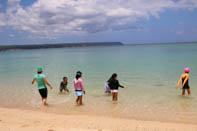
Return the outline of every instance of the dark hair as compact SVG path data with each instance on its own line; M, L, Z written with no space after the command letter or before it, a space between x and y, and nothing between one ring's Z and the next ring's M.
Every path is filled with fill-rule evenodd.
M118 75L115 73L113 73L110 79L111 80L115 80L115 79Z
M65 79L67 79L67 77L63 77L63 81Z
M36 72L39 74L40 74L43 72L41 71Z
M82 75L82 72L78 71L77 70L76 77L74 77L78 80Z

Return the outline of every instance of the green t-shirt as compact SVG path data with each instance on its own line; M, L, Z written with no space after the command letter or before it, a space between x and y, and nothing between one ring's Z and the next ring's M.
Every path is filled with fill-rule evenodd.
M38 87L38 89L42 89L47 87L46 86L43 79L45 78L45 75L43 74L38 74L34 76L35 81L36 80Z

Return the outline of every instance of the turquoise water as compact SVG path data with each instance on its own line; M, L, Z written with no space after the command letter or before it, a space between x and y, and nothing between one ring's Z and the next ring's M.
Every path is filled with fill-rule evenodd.
M42 109L45 111L50 111L60 113L67 113L71 112L80 113L86 113L136 119L166 121L190 123L197 124L197 88L196 90L197 84L197 44L178 44L174 45L150 45L128 46L94 47L73 48L53 49L27 50L0 52L0 96L0 106L10 107L36 109ZM40 97L36 89L36 84L32 87L31 82L38 66L43 66L45 75L54 88L53 90L49 90L49 99L48 97L49 108L42 108L41 105ZM119 96L119 101L116 103L111 102L111 96L105 95L103 87L105 82L114 72L118 73L118 78L121 84L129 87L126 89L120 89ZM85 105L82 107L75 106L75 96L72 82L76 72L79 70L83 72L83 77L87 93L84 97L84 101ZM191 67L190 80L190 85L192 93L192 97L181 97L181 89L175 89L176 84L185 66ZM59 84L63 76L67 76L69 81L68 87L72 92L68 94L64 93L60 95L58 92Z

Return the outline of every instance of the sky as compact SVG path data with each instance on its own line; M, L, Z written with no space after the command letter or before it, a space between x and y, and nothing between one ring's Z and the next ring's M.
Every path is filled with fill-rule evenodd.
M109 42L118 41L126 44L139 43L156 43L179 42L190 42L197 41L197 0L0 0L0 45L37 44L60 43L87 42Z

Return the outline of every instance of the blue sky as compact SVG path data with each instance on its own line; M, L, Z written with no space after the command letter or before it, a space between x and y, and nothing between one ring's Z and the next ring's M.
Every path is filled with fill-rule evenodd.
M0 0L0 45L15 44L29 44L52 43L86 42L115 41L119 41L125 43L143 43L178 42L184 42L197 41L197 0L117 0L57 0Z

